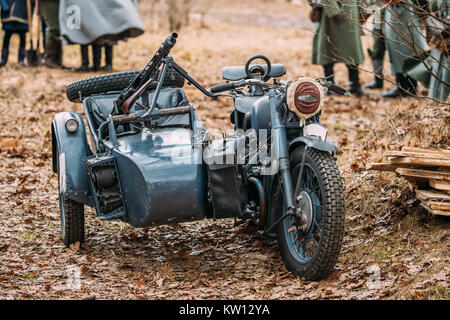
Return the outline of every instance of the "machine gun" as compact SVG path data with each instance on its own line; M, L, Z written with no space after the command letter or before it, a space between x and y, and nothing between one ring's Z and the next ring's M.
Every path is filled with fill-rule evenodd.
M139 74L130 84L127 88L122 91L116 101L116 105L119 112L127 114L129 110L138 99L143 92L150 86L150 84L156 80L158 76L158 71L163 61L169 54L175 44L179 34L174 33L166 39L156 53L145 67ZM158 80L163 82L163 79Z

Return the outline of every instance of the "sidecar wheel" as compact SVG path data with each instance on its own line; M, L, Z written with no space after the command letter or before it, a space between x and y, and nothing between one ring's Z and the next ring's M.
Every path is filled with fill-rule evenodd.
M58 182L58 188L59 202L61 225L62 239L65 246L68 247L72 244L78 242L83 243L84 241L85 226L84 223L84 205L70 199L65 196L61 190L61 173L60 169L61 167L59 161L57 162Z
M120 91L128 87L130 83L141 71L129 71L125 72L119 72L95 76L73 82L66 87L66 97L72 102L80 102L80 92L82 99L94 94L100 94L112 91ZM165 87L172 87L183 88L185 81L183 77L172 69L169 69L164 80L163 85ZM157 83L152 83L149 87L150 90L156 88Z
M341 178L336 162L330 154L313 149L308 149L300 189L296 196L302 199L296 203L301 206L307 218L302 225L297 217L287 217L277 226L278 236L278 244L282 258L288 270L296 276L303 277L307 280L320 280L326 278L333 269L340 253L344 232L344 220L345 210ZM304 147L299 147L290 154L291 175L294 187L298 177L304 151ZM280 186L278 186L278 190L274 193L272 210L277 210L279 217L287 211Z
M82 243L84 242L84 205L81 204L69 199L62 195L60 195L60 210L61 224L62 238L65 246L68 247L72 244L77 242Z

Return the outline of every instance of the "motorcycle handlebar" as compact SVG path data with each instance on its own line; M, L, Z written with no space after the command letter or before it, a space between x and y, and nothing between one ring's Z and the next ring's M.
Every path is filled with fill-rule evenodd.
M326 86L332 91L338 94L343 95L347 95L347 91L346 89L339 86L331 82L327 81L327 85Z
M210 88L210 92L213 93L217 93L231 90L235 88L235 83L231 82L231 83L220 84L212 87Z

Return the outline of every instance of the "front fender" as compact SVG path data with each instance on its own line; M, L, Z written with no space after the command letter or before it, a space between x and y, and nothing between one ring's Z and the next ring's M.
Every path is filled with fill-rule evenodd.
M324 141L317 137L311 136L301 136L296 138L289 143L289 152L290 152L296 147L300 145L306 145L310 148L312 148L316 149L320 151L331 152L335 152L338 150L337 146L333 143L329 141Z
M53 171L56 173L60 172L59 180L61 193L64 193L68 198L81 203L87 203L90 192L87 173L85 166L82 159L92 154L87 143L85 126L81 116L75 112L63 112L57 114L54 119L51 126L52 138L52 157ZM71 118L77 120L79 125L78 129L73 133L69 132L65 126L65 122ZM60 167L58 170L58 159L60 163Z

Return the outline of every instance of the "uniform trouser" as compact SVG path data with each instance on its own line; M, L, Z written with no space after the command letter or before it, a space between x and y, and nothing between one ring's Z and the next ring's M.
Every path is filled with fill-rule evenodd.
M382 30L383 29L376 29L374 28L372 33L373 39L373 47L371 51L370 50L370 55L373 60L384 60L384 58L386 50L386 46L384 36Z
M59 16L59 0L40 0L40 11L46 26L45 36L45 40L46 44L50 43L55 44L60 42Z
M20 31L16 32L8 30L6 30L4 35L3 44L3 49L9 49L11 36L15 33L16 33L19 35L20 39L20 43L19 47L23 49L25 48L26 32L24 31Z
M378 78L382 78L383 74L384 62L384 57L387 50L384 35L382 29L374 28L372 33L373 39L373 49L369 50L369 54L372 60L373 71Z

